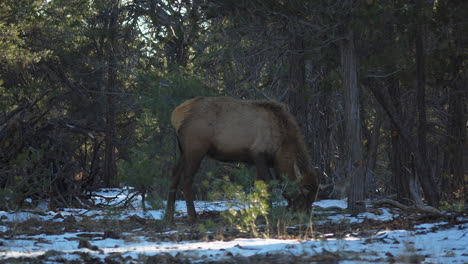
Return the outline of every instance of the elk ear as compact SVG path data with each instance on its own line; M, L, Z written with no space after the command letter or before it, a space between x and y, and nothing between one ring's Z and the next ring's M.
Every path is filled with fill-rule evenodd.
M301 181L302 181L303 177L303 176L299 169L297 165L297 162L294 162L294 169L295 179L297 179Z

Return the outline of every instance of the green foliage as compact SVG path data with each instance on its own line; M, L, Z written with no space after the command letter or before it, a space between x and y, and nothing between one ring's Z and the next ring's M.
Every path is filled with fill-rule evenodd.
M26 64L39 61L41 57L41 54L31 52L20 37L21 33L21 29L14 25L7 25L0 22L0 31L3 32L2 38L0 40L0 59L10 65L26 65Z
M446 200L440 202L440 209L446 211L458 212L462 212L467 207L466 202L463 186L460 186L458 190L456 190L449 194L450 196L446 198ZM468 175L465 175L465 178L468 177ZM466 179L465 182L468 182Z
M241 231L249 234L253 236L259 236L259 230L263 230L262 236L288 236L287 228L291 226L296 226L295 231L299 234L306 236L310 235L313 227L313 214L298 212L293 212L286 207L286 202L283 195L286 191L294 192L299 184L295 181L289 181L286 177L280 181L271 181L268 185L262 181L253 181L254 178L247 168L241 168L232 173L239 175L241 180L246 180L245 183L250 182L244 178L248 175L251 182L249 186L244 186L231 182L226 181L221 184L222 194L217 194L216 199L223 199L228 201L227 203L228 209L221 214L229 223Z
M288 209L284 197L287 192L296 193L300 185L299 180L291 181L287 177L283 177L281 181L273 181L269 184L271 192L271 202L272 206L269 214L268 221L269 225L265 233L270 236L275 235L279 237L288 235L288 227L294 226L298 235L307 236L313 228L314 215L313 212L309 213L301 212L295 212Z
M427 77L427 98L442 98L428 101L429 149L442 153L454 153L444 142L458 137L450 120L455 104L450 98L452 93L466 105L463 92L467 53L465 40L467 1L447 1L423 2L422 12L418 15L414 5L403 1L364 1L337 5L338 1L222 1L208 5L201 5L195 1L155 1L155 10L165 10L171 15L161 20L159 16L149 16L146 1L121 1L115 33L110 30L110 1L57 0L2 0L0 6L0 185L4 197L13 197L11 201L20 203L28 194L45 198L56 181L58 167L63 169L63 186L70 186L70 179L78 168L89 178L88 184L100 184L106 148L105 132L114 130L117 153L115 161L120 163L123 182L139 188L145 193L155 189L163 196L166 188L163 182L175 161L176 144L170 121L171 110L184 100L197 96L226 94L248 99L263 98L263 94L278 100L290 84L291 34L304 37L304 59L306 108L312 116L306 127L313 129L315 159L321 161L329 175L340 175L342 141L342 105L347 99L342 97L341 68L339 46L343 38L340 25L350 25L355 31L358 57L359 84L362 88L362 106L364 122L375 119L381 107L375 102L367 87L387 90L397 83L401 94L401 102L393 102L394 98L382 98L401 107L402 124L412 124L415 74L414 26L420 20L424 26L425 66ZM194 186L196 197L206 198L211 191L220 195L224 181L235 181L246 192L254 185L253 179L241 170L211 165L202 169ZM376 174L385 179L382 186L390 184L391 169L386 154L378 156ZM108 93L109 58L114 56L117 61L117 79L115 91ZM392 147L388 135L382 133L378 151L384 154ZM442 175L454 170L441 159L432 163ZM458 187L447 183L446 197L458 197ZM115 127L106 127L109 112L115 113ZM119 41L111 53L109 46L111 37ZM115 112L108 111L111 100L116 105ZM416 126L408 126L409 134L415 134ZM259 10L250 14L243 10Z
M242 190L247 190L253 186L255 186L255 175L256 171L253 167L243 166L239 168L232 171L231 181L234 182L239 185L244 189Z
M27 198L33 199L34 201L46 198L51 190L51 185L53 177L52 173L41 165L44 158L44 153L43 151L30 148L27 151L19 153L16 157L16 159L11 161L9 165L13 170L10 184L6 187L0 190L0 198L3 202L0 208L13 208L22 205L23 201Z
M226 197L225 188L232 183L234 183L244 192L249 192L254 185L255 179L255 171L253 168L245 166L242 163L239 167L232 169L226 171L218 162L209 167L205 169L206 173L202 174L203 179L201 181L201 185L199 186L195 185L195 189L202 193L206 193L209 194L205 197L200 197L202 198L215 201L229 199Z
M119 182L125 185L134 187L139 192L142 197L142 208L146 210L147 201L152 209L159 209L163 208L163 201L167 196L167 187L169 183L167 175L163 175L163 171L162 168L166 166L169 162L166 157L162 156L149 157L147 152L134 150L131 156L130 160L122 162L119 167Z
M130 161L124 161L120 167L120 180L125 184L135 187L145 186L154 179L157 174L157 169L155 166L156 163L154 159L149 159L144 152L134 152L131 157Z
M263 217L268 224L268 217L270 205L270 195L267 184L262 181L256 181L252 189L247 193L242 191L242 187L238 185L234 184L225 185L224 192L229 200L227 204L229 208L228 210L222 213L223 217L232 225L233 225L242 232L250 233L257 237L258 235L256 222L258 217Z
M208 231L217 227L217 224L214 222L210 220L208 220L201 222L198 226L198 231L201 233L207 233Z
M175 134L170 124L170 115L175 106L187 99L199 95L204 95L208 94L201 82L195 76L183 71L174 71L174 72L163 74L156 72L143 73L139 75L137 86L138 96L137 101L141 108L141 113L137 119L135 132L133 135L138 145L130 150L130 156L123 162L119 165L120 169L120 174L119 179L123 184L127 184L134 187L146 198L146 194L150 194L148 202L152 203L153 207L162 207L162 201L167 195L168 177L171 172L171 168L174 164L174 159L177 147L176 145Z
M36 50L32 47L31 42L32 40L28 37L32 32L40 30L40 27L43 25L42 20L37 13L41 5L41 1L20 1L22 2L7 0L0 3L0 30L1 34L0 41L0 59L2 63L11 66L24 66L29 64L38 62L41 58L43 56L48 53L46 50Z
M177 148L175 138L175 134L170 125L170 115L174 107L186 99L198 95L207 94L201 82L191 74L182 71L163 74L153 72L140 74L138 78L138 96L137 101L141 107L141 113L137 119L135 133L133 134L138 146L134 147L130 150L130 156L123 162L119 165L120 169L120 180L123 184L127 184L134 187L146 198L146 194L150 194L148 202L153 203L153 207L162 207L162 201L167 195L168 177L174 163L175 152Z
M144 109L154 116L157 116L159 121L166 126L170 124L170 114L175 107L187 99L202 95L207 96L212 94L198 77L181 69L181 70L164 73L155 72L143 73L140 74L138 79L139 95L139 101Z
M11 199L15 197L14 196L15 192L14 193L14 188L8 187L10 188L4 188L0 189L0 201L1 201L0 205L0 209L5 210L11 209L11 207L16 205L17 204L16 199Z
M53 176L50 170L41 165L44 159L44 152L40 150L30 149L27 151L19 154L14 162L13 167L16 167L18 173L15 178L16 188L22 192L15 192L15 195L18 201L22 200L31 196L35 198L44 198L44 194L49 192L51 185L51 180Z

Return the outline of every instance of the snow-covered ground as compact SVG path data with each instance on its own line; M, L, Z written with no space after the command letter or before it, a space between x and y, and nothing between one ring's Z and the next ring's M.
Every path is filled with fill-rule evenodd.
M34 210L17 212L0 211L0 261L11 261L15 258L43 258L48 263L73 261L83 261L84 252L95 259L103 261L110 256L119 256L120 260L136 260L144 256L152 256L160 254L175 256L179 259L187 259L191 262L213 261L258 255L287 254L293 256L319 256L324 254L331 255L342 263L382 262L468 263L468 219L463 218L450 225L446 222L425 223L416 225L409 230L375 230L366 236L349 233L339 238L331 234L324 234L320 238L304 240L284 239L238 238L230 241L212 240L208 241L194 240L171 241L157 240L138 231L122 233L117 236L107 236L101 232L68 231L58 234L15 234L15 224L34 219L41 221L63 222L70 216L77 222L84 218L98 220L111 217L124 220L136 216L142 219L162 219L164 210L150 210L145 212L140 209L138 199L132 208L112 214L105 210L66 209L55 211L44 211L45 206L41 205ZM361 223L366 220L386 221L397 220L400 216L385 208L373 208L373 210L355 217L339 213L327 215L325 220L320 220L317 225L324 224ZM338 200L324 200L314 203L315 208L330 208L337 210L346 208L346 201ZM227 208L222 202L196 202L197 211L221 211ZM102 197L117 197L110 203L116 203L128 196L120 190L114 189L98 193L103 202L109 202ZM184 201L178 201L176 205L180 215L184 214L186 210ZM165 235L176 234L183 231L175 229L163 231Z

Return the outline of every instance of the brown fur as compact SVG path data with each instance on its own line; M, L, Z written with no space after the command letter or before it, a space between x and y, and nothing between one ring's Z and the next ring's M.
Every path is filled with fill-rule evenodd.
M239 100L227 97L198 97L187 101L177 107L172 113L171 122L176 131L182 154L174 169L166 215L171 220L173 216L176 190L181 180L190 220L195 220L196 214L194 209L191 188L193 177L199 167L201 161L205 155L221 161L240 161L255 164L258 179L268 181L272 179L268 168L274 168L278 175L285 175L292 180L300 178L299 190L284 194L289 201L289 206L298 210L307 210L315 198L318 187L319 176L310 163L310 158L306 149L303 137L299 127L294 119L287 111L284 105L268 101L249 101Z

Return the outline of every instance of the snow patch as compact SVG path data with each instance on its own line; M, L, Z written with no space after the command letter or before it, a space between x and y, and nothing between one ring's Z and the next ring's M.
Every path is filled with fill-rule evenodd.
M319 239L298 240L276 239L262 239L258 238L246 239L239 238L231 241L210 241L153 242L155 237L139 236L129 233L121 234L123 238L105 238L101 232L76 232L57 235L20 235L2 240L0 247L0 259L26 257L38 257L51 250L58 251L56 256L48 257L49 262L59 258L71 261L81 261L80 252L86 252L102 260L111 253L120 253L124 257L136 259L142 255L150 256L163 253L168 253L174 256L179 254L193 262L215 261L238 256L248 257L258 254L289 254L297 256L311 256L332 253L340 256L344 254L356 256L359 260L346 260L339 263L357 263L389 260L390 256L397 260L401 257L407 257L416 254L424 257L423 261L427 263L467 263L468 233L466 223L456 225L451 228L446 228L447 222L415 225L415 231L401 230L391 230L381 231L369 237L360 237L350 233L343 238L336 238L335 234L325 234ZM140 207L142 201L136 196L133 202L134 210L93 210L67 208L55 212L43 210L41 214L30 212L12 212L0 211L0 221L6 225L0 225L0 232L10 232L8 224L35 219L43 221L52 220L58 223L72 216L77 222L86 217L96 220L105 219L127 219L134 215L146 219L163 219L164 209L143 211ZM339 223L343 222L360 223L367 219L379 221L389 221L399 217L386 208L374 209L355 217L348 214L321 214L327 219L323 222ZM118 205L134 190L130 188L102 190L94 194L96 203L108 205ZM225 211L227 207L224 201L213 202L195 201L197 212L208 211ZM322 200L314 203L314 207L329 208L341 210L347 208L346 200ZM79 242L83 235L87 235L89 243L99 249L78 248ZM180 215L186 214L186 206L184 201L176 201L176 212ZM174 230L167 230L160 235L175 235L184 233ZM135 228L134 233L142 230Z

